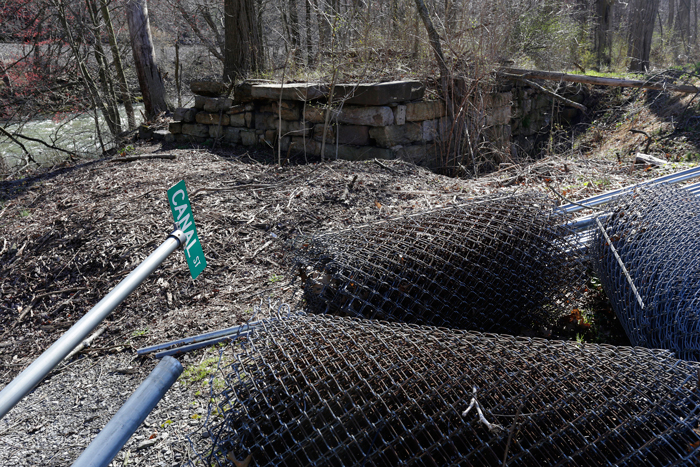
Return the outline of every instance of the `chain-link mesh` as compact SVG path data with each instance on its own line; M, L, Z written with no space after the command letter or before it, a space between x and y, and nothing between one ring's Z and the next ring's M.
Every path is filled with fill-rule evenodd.
M228 460L241 461L252 455L252 465L269 466L501 465L505 458L510 466L555 465L687 465L700 455L698 365L679 361L666 351L522 338L422 326L315 315L293 314L264 321L262 325L223 350L219 373L211 387L226 387L214 394L204 432L192 437L203 465L230 465Z
M571 313L576 290L581 282L582 272L577 251L568 241L563 215L554 212L552 203L542 194L527 193L516 196L482 198L464 205L423 213L333 233L295 239L294 247L309 309L315 312L496 332L519 334L545 331L560 315Z
M671 349L681 358L698 361L700 356L700 198L678 187L666 185L641 188L617 201L609 208L609 215L599 219L605 233L598 226L591 251L591 260L616 313L632 344L646 347Z

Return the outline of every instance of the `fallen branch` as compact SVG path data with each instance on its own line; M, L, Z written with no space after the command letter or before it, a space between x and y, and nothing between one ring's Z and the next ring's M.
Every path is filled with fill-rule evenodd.
M504 68L498 73L510 78L523 78L538 79L573 82L596 85L622 87L629 87L654 90L671 91L687 93L699 93L700 89L694 86L688 85L678 85L663 83L650 83L646 81L638 80L596 77L592 76L570 74L558 72L550 72L512 68Z
M534 82L517 75L505 73L503 75L523 82L547 94L571 107L581 110L582 112L586 112L587 108L583 105L575 102L560 95Z
M153 155L147 155L133 156L114 158L109 161L114 163L118 162L130 162L143 160L156 159L160 159L175 160L177 156L172 154L157 154Z
M107 324L99 329L89 337L81 342L78 346L65 357L64 361L68 362L77 354L87 347L89 347L96 338L103 334L105 330L110 326Z
M88 289L85 287L78 287L76 288L71 288L57 291L53 291L40 294L35 296L27 307L27 308L23 310L19 317L17 318L17 322L21 321L31 310L38 300L50 295L68 293L72 293Z
M77 154L73 152L56 146L48 143L40 139L35 138L23 135L23 134L16 133L14 136L30 141L38 143L43 145L48 148L68 154L72 158L77 156ZM3 132L8 133L3 130Z
M25 154L27 156L28 160L37 165L39 165L39 164L31 155L25 146L19 141L11 134L4 129L4 128L0 126L0 133L4 134L7 137L13 142L20 147Z
M668 164L668 162L662 159L646 154L640 153L636 153L634 164L642 164L654 166L662 166Z
M648 153L649 147L653 139L646 131L634 129L630 129L629 132L637 134L641 134L647 137L646 145L644 151Z

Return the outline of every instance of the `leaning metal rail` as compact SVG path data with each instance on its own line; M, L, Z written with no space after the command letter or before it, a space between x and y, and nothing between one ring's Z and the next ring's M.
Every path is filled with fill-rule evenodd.
M85 450L81 455L71 466L76 467L107 467L128 440L162 398L183 371L182 365L173 357L166 357L155 368Z
M80 344L97 325L101 322L162 263L171 253L184 243L184 233L178 229L171 233L165 241L135 269L66 332L28 367L0 391L0 420L25 396L49 374L74 348Z

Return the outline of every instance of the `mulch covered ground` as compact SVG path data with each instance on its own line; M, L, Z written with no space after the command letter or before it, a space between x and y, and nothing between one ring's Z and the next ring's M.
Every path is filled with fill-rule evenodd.
M51 398L50 390L40 388L23 403L47 419L44 425L24 416L20 405L0 423L0 464L11 463L61 465L78 456L97 431L155 365L153 359L136 356L134 349L239 324L251 319L253 307L265 296L297 304L300 296L299 280L293 281L286 241L301 233L334 230L408 213L432 209L498 190L547 189L547 183L575 200L662 174L658 169L643 171L608 161L545 159L532 164L502 165L498 172L473 180L452 179L402 161L324 162L281 167L265 162L265 157L233 150L216 152L193 149L164 150L158 146L144 146L139 153L175 154L176 160L154 159L120 163L103 160L56 168L29 178L0 182L0 385L5 385L57 339L162 242L174 227L165 191L181 179L186 181L199 235L209 266L195 282L191 279L182 253L178 250L103 323L106 329L87 349L60 367L44 386L80 388L82 373L100 383L103 374L93 375L88 369L105 367L117 388L121 377L130 381L120 389L91 398L119 396L90 429L46 431L60 422L62 410L45 412L33 397ZM165 458L162 449L152 453L148 446L132 453L130 462L141 465L178 464L186 461L185 449L170 448ZM187 404L195 390L184 383L170 393L184 427L189 427ZM19 453L39 435L56 440L43 448L40 457ZM201 363L206 355L201 351L182 358L185 366ZM620 332L604 329L595 336L616 343ZM157 420L162 434L171 425ZM600 294L593 293L591 302L601 301ZM171 435L179 444L185 438ZM664 171L682 170L679 165Z

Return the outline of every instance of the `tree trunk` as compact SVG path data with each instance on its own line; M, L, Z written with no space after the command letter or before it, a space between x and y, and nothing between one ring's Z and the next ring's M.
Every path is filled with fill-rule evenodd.
M312 25L311 4L311 0L305 0L305 11L306 31L305 35L307 55L307 66L312 68L314 64L313 46L312 35Z
M225 43L224 66L224 81L230 82L244 78L250 71L258 71L264 68L264 51L261 37L259 31L255 0L224 0Z
M631 59L629 67L629 72L644 72L648 70L649 66L649 59L655 19L658 10L659 0L632 0L630 3L630 25L628 54Z
M611 30L614 0L596 0L596 14L595 37L595 44L596 62L599 69L603 67L610 67L611 61L611 55L612 39Z
M106 104L107 116L106 120L111 133L115 138L122 132L121 119L119 113L118 104L111 72L108 66L108 62L103 48L100 36L100 23L98 15L98 9L94 0L86 0L86 5L90 19L93 25L93 34L95 38L94 49L94 54L98 70L98 74L101 84L103 98Z
M100 7L101 12L105 25L116 72L119 83L120 96L126 111L129 131L136 128L135 116L127 81L125 75L123 66L118 48L111 18L108 7L104 0L100 0Z
M136 70L146 112L146 116L149 120L162 112L170 111L172 107L167 98L163 80L155 58L155 52L151 38L147 4L146 0L129 0L127 7L127 19Z
M673 24L675 12L675 0L669 0L668 14L667 23L667 28L670 32L673 28Z
M688 55L690 50L690 36L691 14L691 0L678 0L678 3L676 11L676 18L674 24L674 28L675 32L674 39L675 44L682 46L682 49L677 51ZM676 60L678 60L678 55L681 53L676 53Z
M290 40L292 49L298 49L300 44L300 35L298 13L298 7L297 0L288 0L289 18Z

